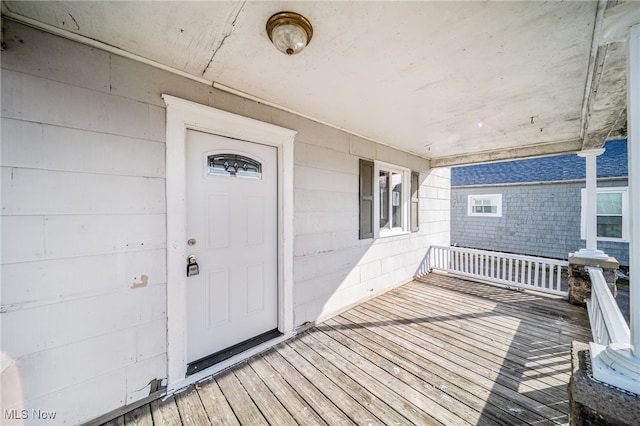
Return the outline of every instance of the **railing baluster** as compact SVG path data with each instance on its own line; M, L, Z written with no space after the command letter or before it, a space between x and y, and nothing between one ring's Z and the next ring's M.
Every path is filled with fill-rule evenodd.
M495 276L495 272L496 256L492 254L491 256L490 254L490 260L491 258L490 265L489 276L490 278L494 278Z

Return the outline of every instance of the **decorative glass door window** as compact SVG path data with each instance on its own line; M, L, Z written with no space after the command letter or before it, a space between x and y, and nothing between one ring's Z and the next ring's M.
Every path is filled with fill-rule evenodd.
M226 176L261 179L262 175L262 166L260 162L244 156L235 154L216 154L208 156L207 164L208 164L207 175Z

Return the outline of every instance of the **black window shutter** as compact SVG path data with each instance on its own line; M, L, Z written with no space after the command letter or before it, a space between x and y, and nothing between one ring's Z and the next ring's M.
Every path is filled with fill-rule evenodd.
M360 159L359 166L359 239L364 239L373 238L373 181L374 163L366 160Z
M419 178L419 172L412 172L411 177L411 207L410 214L411 228L411 232L415 232L419 230L419 185L420 187Z

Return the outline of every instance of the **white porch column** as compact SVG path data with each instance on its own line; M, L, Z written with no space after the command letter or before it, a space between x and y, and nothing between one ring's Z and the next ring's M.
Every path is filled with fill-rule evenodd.
M629 342L611 343L605 347L592 343L590 345L594 378L640 395L640 221L638 217L640 206L640 129L640 10L632 1L622 5L621 12L605 30L605 40L614 41L621 32L626 32L627 49L627 118L628 134L629 210L630 241L629 245L630 287L630 325Z
M640 23L636 23L629 31L627 37L627 114L628 136L628 167L629 205L630 217L629 221L630 233L629 253L630 281L630 314L631 350L636 359L640 358L640 222L639 218L640 206L640 77Z
M604 152L604 149L594 149L579 152L578 155L585 158L586 162L586 191L585 214L586 248L581 249L573 256L584 258L608 260L608 256L602 251L597 249L597 172L596 157Z

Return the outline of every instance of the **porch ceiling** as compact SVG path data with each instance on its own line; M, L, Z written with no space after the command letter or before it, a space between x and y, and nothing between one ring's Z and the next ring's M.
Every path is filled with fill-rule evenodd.
M121 2L3 1L3 14L15 19L48 25L104 43L176 69L212 83L229 87L364 137L431 159L433 167L562 153L601 146L605 140L625 126L626 87L624 43L600 45L603 18L609 13L607 1L555 2L341 2L309 1ZM264 27L270 15L287 9L306 15L315 29L311 44L300 54L289 58L272 47Z

